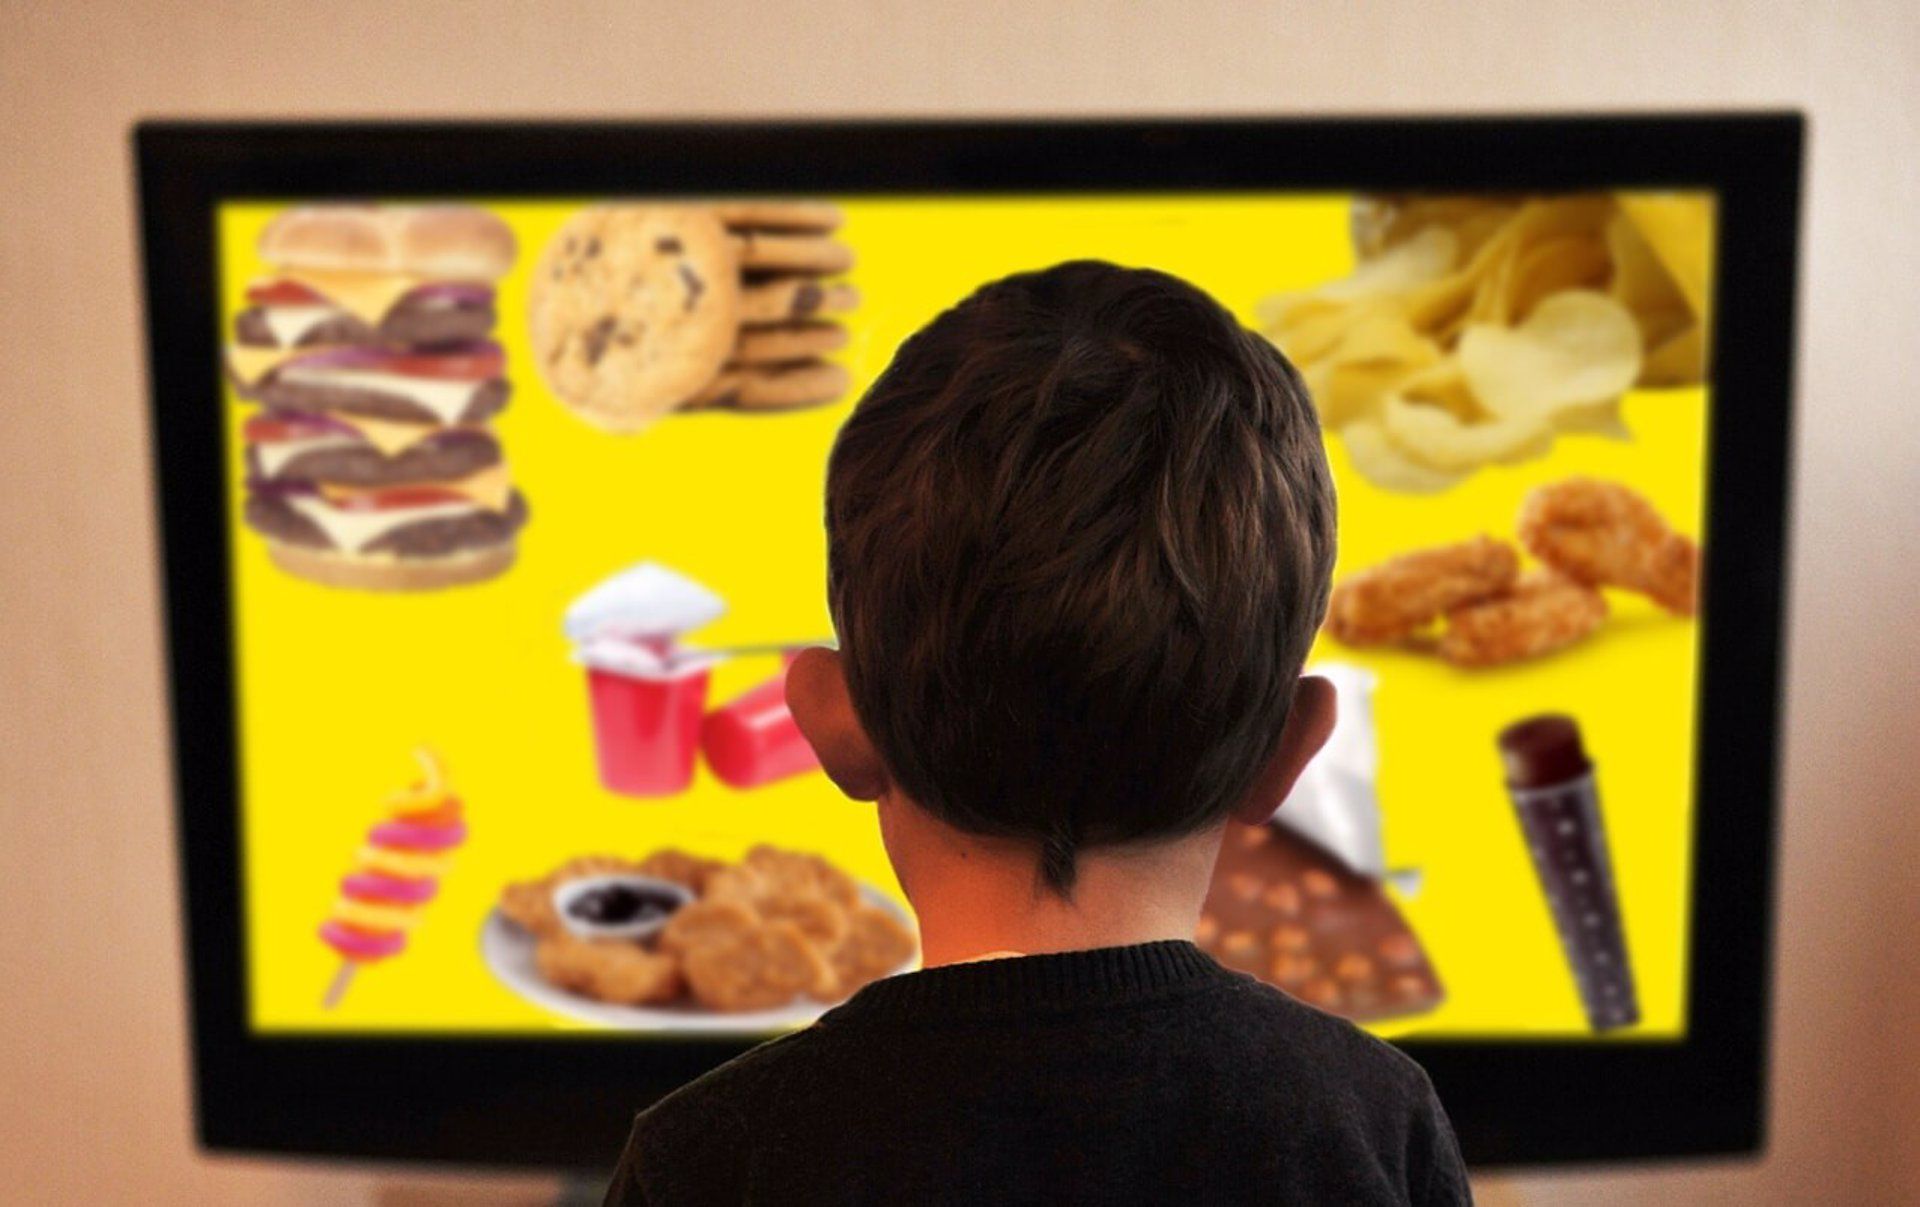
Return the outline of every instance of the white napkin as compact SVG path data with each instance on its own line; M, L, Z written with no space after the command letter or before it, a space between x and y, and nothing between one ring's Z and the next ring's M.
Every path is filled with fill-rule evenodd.
M1330 679L1336 691L1338 711L1335 727L1325 747L1313 758L1271 821L1290 829L1323 847L1356 873L1382 879L1386 874L1380 810L1376 788L1377 750L1370 698L1377 679L1368 671L1347 664L1326 662L1307 667L1307 673Z

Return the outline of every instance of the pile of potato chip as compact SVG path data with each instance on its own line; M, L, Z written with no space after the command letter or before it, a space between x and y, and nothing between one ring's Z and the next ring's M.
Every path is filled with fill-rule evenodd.
M1356 200L1352 226L1358 264L1347 278L1270 299L1260 308L1263 328L1302 371L1327 429L1340 431L1354 468L1383 488L1408 492L1443 491L1483 466L1540 457L1562 433L1626 435L1618 404L1629 388L1698 384L1705 373L1713 213L1705 194L1615 193L1552 196L1383 196Z

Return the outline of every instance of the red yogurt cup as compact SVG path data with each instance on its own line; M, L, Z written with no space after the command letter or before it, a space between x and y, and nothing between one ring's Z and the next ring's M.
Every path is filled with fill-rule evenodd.
M692 780L712 662L702 659L677 669L648 675L588 665L587 676L601 782L610 792L637 797L665 797L684 791Z

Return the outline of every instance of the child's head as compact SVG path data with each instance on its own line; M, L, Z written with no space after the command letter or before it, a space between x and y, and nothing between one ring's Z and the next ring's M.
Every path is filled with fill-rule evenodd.
M1196 287L1159 272L1079 261L990 283L909 338L841 430L828 471L829 594L848 699L881 770L817 737L828 771L855 795L877 795L887 784L955 830L1033 844L1045 883L1070 892L1078 854L1091 848L1175 839L1218 823L1243 803L1276 753L1301 669L1326 605L1334 552L1335 500L1316 418L1300 378L1279 352Z

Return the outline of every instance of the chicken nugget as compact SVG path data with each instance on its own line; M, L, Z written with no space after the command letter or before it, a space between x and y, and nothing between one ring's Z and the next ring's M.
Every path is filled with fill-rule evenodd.
M501 914L525 931L536 936L545 936L559 932L562 925L552 902L552 886L548 877L533 881L510 883L502 889L498 905Z
M1438 644L1438 654L1453 665L1469 668L1489 667L1541 656L1577 642L1598 629L1608 616L1608 606L1598 591L1549 569L1537 569L1522 577L1512 594L1449 611L1446 630Z
M659 934L659 946L664 951L683 954L697 947L729 942L762 927L762 921L755 909L745 901L704 899L684 906L674 913Z
M691 889L697 894L703 892L707 881L711 875L727 866L721 861L698 856L675 848L662 848L633 866L636 873L674 882Z
M501 914L534 936L546 936L560 932L562 924L552 902L553 892L561 883L590 876L633 872L637 865L614 855L591 855L573 858L538 879L510 883L503 888L498 905Z
M774 1008L788 1003L833 975L824 958L788 923L776 923L755 928L726 941L703 942L686 950L682 969L693 998L711 1009L730 1012Z
M547 877L548 887L552 888L568 881L593 876L637 873L639 865L622 857L601 854L576 857L557 868Z
M1691 616L1696 608L1699 553L1695 542L1675 532L1645 498L1623 485L1593 478L1577 477L1533 489L1524 500L1518 522L1519 539L1535 557L1585 585L1619 587L1643 593L1672 613Z
M821 894L811 892L792 896L780 895L763 898L758 905L759 912L765 921L790 923L811 943L824 954L831 955L847 937L850 929L849 912Z
M850 914L848 935L833 954L832 961L837 978L834 988L835 999L847 997L868 983L894 973L914 955L918 945L913 933L887 910L871 906L862 906Z
M854 909L859 903L858 888L852 879L818 855L761 844L749 849L742 863L782 891L799 894L816 892L846 909Z
M678 960L670 955L652 952L635 943L623 940L583 940L563 932L543 939L535 949L535 964L542 977L556 987L612 1004L637 1005L665 1002L681 996L683 988Z
M702 892L702 899L713 901L736 901L757 908L758 902L770 891L772 887L758 871L745 865L727 865L716 870L706 878Z
M1326 624L1329 634L1346 645L1359 646L1390 643L1407 639L1448 611L1510 591L1518 575L1518 555L1509 544L1483 535L1460 543L1408 553L1346 577L1332 592Z

